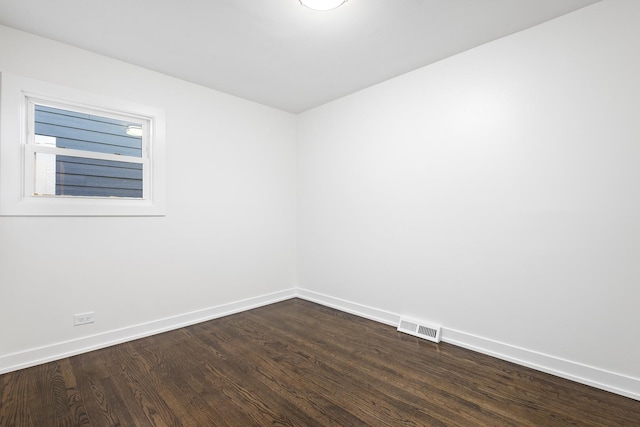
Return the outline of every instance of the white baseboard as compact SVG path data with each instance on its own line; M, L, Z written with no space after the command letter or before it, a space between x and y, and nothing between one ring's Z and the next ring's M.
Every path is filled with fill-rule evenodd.
M124 328L32 349L6 355L0 356L0 374L10 372L48 362L149 336L244 311L296 297L296 292L294 288L282 291L225 304L157 320Z
M296 293L297 297L342 311L375 321L381 323L396 327L399 322L400 316L396 314L375 308L333 297L323 294L307 290L301 288L297 288Z
M299 288L287 290L247 299L115 330L6 355L0 356L0 374L25 368L121 343L153 335L297 297L381 323L397 327L401 315L383 310ZM593 367L459 331L442 327L442 341L557 376L608 391L640 401L640 379L627 376Z
M520 365L624 396L640 401L640 379L627 376L541 353L444 327L441 333L442 341ZM399 314L393 313L307 290L299 288L295 291L299 298L307 300L375 321L397 327L400 318Z

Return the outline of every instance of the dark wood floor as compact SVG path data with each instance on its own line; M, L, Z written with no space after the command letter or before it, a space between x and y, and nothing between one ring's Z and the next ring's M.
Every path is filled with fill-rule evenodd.
M294 299L250 311L0 376L0 426L124 426L363 426L640 426L640 402L561 379L443 343L438 345L396 332L393 328L301 300Z

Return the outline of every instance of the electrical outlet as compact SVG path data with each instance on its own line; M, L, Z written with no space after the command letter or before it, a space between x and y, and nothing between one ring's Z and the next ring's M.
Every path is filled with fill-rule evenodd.
M84 325L85 324L94 323L95 321L95 312L86 312L88 313L76 314L74 316L74 326Z

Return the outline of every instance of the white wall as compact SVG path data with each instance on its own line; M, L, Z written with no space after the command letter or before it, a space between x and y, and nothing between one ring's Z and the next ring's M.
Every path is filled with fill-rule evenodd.
M295 116L42 38L0 26L0 71L8 72L162 108L166 110L168 159L167 216L155 218L92 218L0 217L0 371L86 348L164 328L291 295L295 284ZM73 327L73 313L96 311L96 324Z
M418 70L299 115L299 287L308 297L375 317L404 314L443 324L443 336L457 343L640 398L640 341L638 337L640 288L640 3L634 0L609 0Z

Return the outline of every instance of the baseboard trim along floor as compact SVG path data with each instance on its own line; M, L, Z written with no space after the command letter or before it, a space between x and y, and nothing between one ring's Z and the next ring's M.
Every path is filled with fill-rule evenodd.
M281 291L165 318L116 330L0 356L0 374L25 368L145 337L282 301L296 297L385 324L396 327L400 318L398 314L300 288L293 288ZM640 401L640 379L635 378L604 370L467 333L448 328L443 324L441 336L442 341L547 373L631 398Z
M122 343L214 319L293 298L297 295L294 288L208 308L152 321L102 333L31 349L11 354L0 356L0 374L25 368Z
M631 377L589 366L482 337L456 330L447 328L443 324L441 335L442 341L547 373L563 378L628 397L640 401L640 379ZM397 326L400 318L400 314L393 313L311 291L299 288L296 291L298 297L313 302L392 326Z

